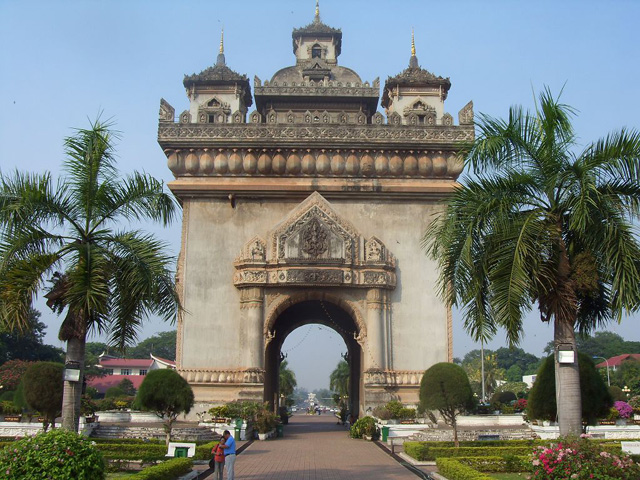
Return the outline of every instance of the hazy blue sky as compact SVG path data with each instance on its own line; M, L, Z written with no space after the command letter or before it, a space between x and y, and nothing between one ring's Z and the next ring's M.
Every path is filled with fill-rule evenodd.
M0 169L57 172L62 158L62 138L72 133L71 127L86 127L99 111L114 119L123 136L117 148L122 171L144 170L168 182L173 179L156 139L159 101L163 96L180 112L189 106L182 84L183 75L199 72L215 63L221 27L225 28L225 52L228 66L236 71L268 80L278 69L293 63L291 30L309 23L313 17L315 0L251 1L53 1L0 0ZM415 28L416 47L421 66L438 75L450 77L452 85L445 109L454 115L471 99L476 111L503 117L511 104L532 105L532 93L547 85L556 93L564 86L563 101L580 110L574 124L584 144L621 127L637 127L640 111L638 33L640 2L630 1L383 1L321 0L322 21L343 31L343 46L339 64L355 69L365 81L395 75L409 64L411 27ZM345 349L338 335L324 327L308 326L296 330L283 346L302 386L313 388L328 386L328 375ZM539 356L545 344L552 339L552 329L531 315L522 347ZM462 329L460 315L455 314L454 352L457 357L476 347ZM609 328L630 339L640 340L637 317ZM47 343L57 344L58 319L40 306L48 326ZM174 255L179 249L179 223L159 233L171 245ZM154 320L145 327L141 338L170 327ZM491 347L505 344L500 333Z

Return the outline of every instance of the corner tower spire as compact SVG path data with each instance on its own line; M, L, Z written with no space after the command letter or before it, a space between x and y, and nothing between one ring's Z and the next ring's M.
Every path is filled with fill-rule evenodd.
M419 67L418 60L416 54L414 32L414 31L412 27L411 42L411 55L409 63L409 67L412 68L417 68Z
M319 0L316 0L315 15L314 19L314 23L320 23L320 17L319 4Z
M224 29L222 29L221 32L219 51L219 53L217 57L216 65L225 65L226 63L224 53Z

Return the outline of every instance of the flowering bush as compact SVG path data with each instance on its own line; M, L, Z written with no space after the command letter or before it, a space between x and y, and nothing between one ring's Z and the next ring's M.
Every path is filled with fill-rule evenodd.
M527 404L527 400L525 399L519 399L515 402L514 406L514 410L517 412L521 412L525 410L526 410Z
M632 407L635 414L640 414L640 395L636 395L636 396L631 397L628 402L631 407Z
M633 408L627 403L623 401L616 401L614 404L614 408L618 411L620 418L622 418L626 419L630 418L633 412Z
M640 465L636 464L627 456L622 455L618 456L599 449L598 444L589 440L585 434L580 439L570 438L560 439L559 443L546 447L536 447L531 458L532 466L532 480L554 480L569 479L584 480L588 479L609 480L632 480L640 478Z
M17 388L22 376L33 362L31 362L20 360L9 360L0 366L0 384L4 391L13 391Z
M56 429L48 432L25 438L9 445L0 453L0 476L6 480L33 479L64 480L73 479L100 480L105 478L105 463L102 455L89 440L75 433L61 429Z
M607 416L607 419L610 420L615 420L619 418L620 418L620 413L615 407L611 407Z

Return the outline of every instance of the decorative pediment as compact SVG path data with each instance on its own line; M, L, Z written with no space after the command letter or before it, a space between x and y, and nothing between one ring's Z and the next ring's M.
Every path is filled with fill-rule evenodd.
M260 286L336 286L396 288L395 260L381 240L376 237L365 240L350 222L341 217L319 193L315 192L300 204L267 235L267 243L257 236L248 241L235 263L236 271L233 282L237 287Z

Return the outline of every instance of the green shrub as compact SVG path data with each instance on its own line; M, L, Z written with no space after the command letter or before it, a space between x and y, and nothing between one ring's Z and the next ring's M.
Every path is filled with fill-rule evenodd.
M148 467L133 475L125 477L121 480L174 480L180 476L190 472L193 467L193 463L191 459L187 458L175 458L160 464Z
M108 388L105 393L105 398L108 399L113 399L126 396L126 394L124 390L117 386L113 386L113 387Z
M208 443L196 446L195 453L193 459L196 460L209 460L211 457L211 452L214 446L218 444L218 441L208 442Z
M350 432L350 436L353 438L361 438L365 435L372 437L374 440L379 438L379 430L377 427L376 422L374 418L370 416L366 416L357 420L351 427Z
M167 448L164 443L127 444L117 443L99 443L95 445L102 453L105 458L110 460L114 459L129 460L141 460L146 462L166 459Z
M490 476L484 474L468 466L464 465L457 460L448 458L438 458L436 464L438 468L438 472L449 480L493 480Z
M582 417L590 424L594 424L596 419L605 416L613 403L607 385L597 371L593 362L590 357L578 351L578 359L580 375L580 383L582 406ZM527 416L532 419L553 420L557 417L555 382L555 363L553 354L544 360L538 371L536 380L529 394L527 408Z
M1 394L0 395L0 402L7 401L12 402L14 398L15 392L13 391L5 391Z
M261 402L245 401L233 401L221 406L213 407L207 412L214 418L229 418L233 419L237 418L241 418L248 421L254 419L258 411L259 411L265 407Z
M75 433L61 429L55 429L45 433L40 433L33 437L29 437L15 442L0 452L0 470L5 480L43 479L58 480L99 480L105 478L105 462L102 455L89 440Z
M50 425L55 423L55 418L61 414L62 410L63 384L63 378L64 365L58 363L48 362L37 362L30 365L22 377L22 383L24 390L25 399L32 410L40 412L44 416L43 425L45 432Z
M506 455L504 456L488 456L466 457L456 457L456 460L462 464L482 472L502 473L515 472L526 472L530 470L530 455Z
M4 401L0 402L0 412L4 414L11 415L18 414L22 413L22 409L17 406L11 401Z

